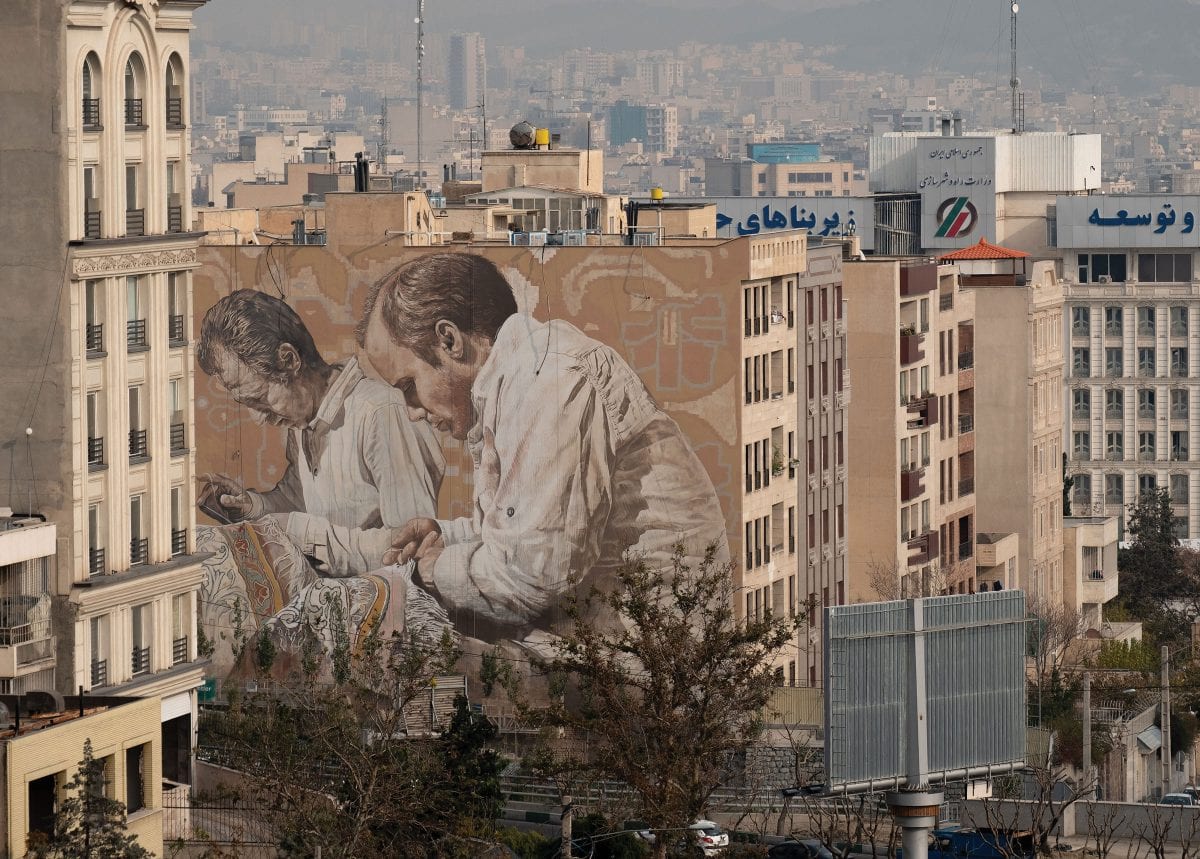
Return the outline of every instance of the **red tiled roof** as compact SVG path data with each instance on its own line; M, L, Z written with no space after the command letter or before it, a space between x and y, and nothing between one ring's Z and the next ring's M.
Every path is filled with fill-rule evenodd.
M1026 258L1029 254L990 243L985 238L981 238L977 244L943 255L939 259L943 261L986 260L1017 259Z

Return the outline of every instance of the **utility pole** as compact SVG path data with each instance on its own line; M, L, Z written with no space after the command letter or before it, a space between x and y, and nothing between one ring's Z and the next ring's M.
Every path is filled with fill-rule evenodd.
M417 137L417 172L415 189L420 190L423 186L423 162L422 139L423 104L423 60L425 51L423 30L425 10L425 0L418 0L418 14L415 20L417 27L417 115L416 119Z
M573 830L573 797L568 795L562 797L562 810L560 819L561 823L562 857L570 857L574 855L572 850Z
M1169 676L1169 657L1168 648L1164 645L1161 649L1161 724L1162 743L1161 747L1162 767L1162 792L1164 796L1170 792L1171 762L1172 755L1170 738L1171 718Z
M1095 781L1092 776L1091 718L1091 680L1090 673L1085 673L1083 680L1082 747L1082 761L1083 777L1087 786L1087 798L1090 800L1095 798Z

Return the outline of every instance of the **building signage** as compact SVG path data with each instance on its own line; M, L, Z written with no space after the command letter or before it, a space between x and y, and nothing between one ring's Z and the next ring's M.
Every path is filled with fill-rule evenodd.
M936 216L939 226L935 235L938 237L955 238L968 235L972 232L979 219L978 211L966 196L948 198L939 205Z
M957 249L976 243L980 237L996 237L996 144L994 139L963 141L963 145L947 146L947 138L935 137L921 140L918 147L918 172L917 189L921 195L922 227L922 246L931 249Z
M1066 248L1196 247L1200 243L1195 227L1200 207L1200 195L1093 195L1061 197L1057 198L1058 247Z
M717 208L717 236L731 238L782 230L802 229L814 236L827 237L859 236L863 250L874 250L874 199L869 197L807 198L777 196L773 197L710 197L670 198L674 201L715 204Z

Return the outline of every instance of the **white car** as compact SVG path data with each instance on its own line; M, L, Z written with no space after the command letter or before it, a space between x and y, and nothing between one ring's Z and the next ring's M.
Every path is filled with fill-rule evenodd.
M704 856L716 856L723 852L729 845L729 835L716 822L701 819L695 822L687 828L696 832L696 841ZM638 830L638 837L653 844L656 840L656 834L649 830Z

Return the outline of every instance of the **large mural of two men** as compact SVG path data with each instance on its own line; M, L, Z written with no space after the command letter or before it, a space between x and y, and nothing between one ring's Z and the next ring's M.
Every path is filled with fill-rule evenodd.
M200 551L209 553L200 622L216 645L216 672L232 671L239 639L266 633L286 652L313 635L330 649L343 634L354 644L373 631L437 638L448 628L476 653L493 644L545 653L552 641L563 600L573 588L604 587L626 554L636 553L663 567L678 542L697 558L714 539L724 546L727 520L710 472L728 469L717 444L697 446L654 396L630 359L630 343L602 341L579 314L573 322L545 311L547 295L579 284L542 285L536 309L514 284L529 284L522 272L471 251L413 253L375 278L361 279L345 307L315 281L291 292L215 279L197 285L197 431L207 439L198 450ZM688 381L686 369L679 378L693 397L712 390L712 379Z

